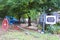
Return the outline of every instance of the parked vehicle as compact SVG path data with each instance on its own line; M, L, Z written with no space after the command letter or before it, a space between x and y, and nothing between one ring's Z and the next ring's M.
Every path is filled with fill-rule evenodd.
M19 20L14 17L10 16L6 16L6 17L8 20L9 24L18 24L19 22Z

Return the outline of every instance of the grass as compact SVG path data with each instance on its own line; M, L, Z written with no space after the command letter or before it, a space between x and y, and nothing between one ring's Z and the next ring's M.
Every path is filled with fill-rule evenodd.
M31 31L29 35L25 34L25 32L23 31L17 31L13 30L15 31L9 31L5 33L5 34L0 37L1 40L60 40L59 36L58 35L46 34L42 34L32 31Z

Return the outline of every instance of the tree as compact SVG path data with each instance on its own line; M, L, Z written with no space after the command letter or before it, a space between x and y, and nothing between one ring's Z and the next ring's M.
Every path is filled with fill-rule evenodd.
M31 24L31 19L35 19L38 14L38 12L42 12L51 7L52 8L53 8L57 5L54 5L54 2L51 0L1 0L3 1L0 0L0 4L1 2L0 7L0 12L1 14L0 15L5 15L3 17L7 15L18 17L18 19L21 19L19 18L25 14L27 14L29 20L29 24ZM59 3L58 2L58 4L59 4ZM34 16L33 17L33 15L34 15Z
M6 15L9 8L8 4L7 6L6 4L7 0L0 0L0 17L3 17L3 19Z

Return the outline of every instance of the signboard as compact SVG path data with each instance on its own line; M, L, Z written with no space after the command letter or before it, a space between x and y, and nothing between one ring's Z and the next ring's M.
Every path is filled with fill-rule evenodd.
M58 14L57 17L57 22L60 22L60 14Z
M46 16L46 24L56 24L56 16L51 15L47 15L49 16Z
M4 18L3 22L2 23L2 29L5 31L7 31L9 27L9 24L7 18Z

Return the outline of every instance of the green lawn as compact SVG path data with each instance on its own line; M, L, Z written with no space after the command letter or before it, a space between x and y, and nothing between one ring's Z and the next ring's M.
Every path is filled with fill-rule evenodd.
M0 37L1 39L2 40L60 40L58 35L46 34L41 34L33 31L29 32L32 34L26 35L24 31L17 31L13 30L15 31L10 31L5 33L5 34Z

